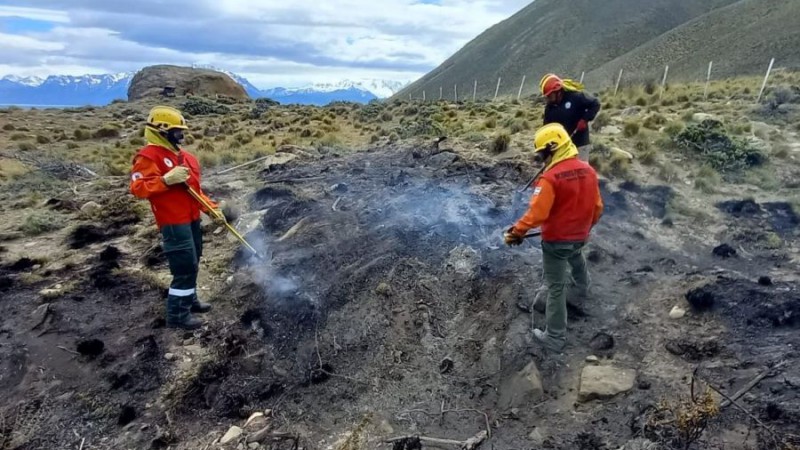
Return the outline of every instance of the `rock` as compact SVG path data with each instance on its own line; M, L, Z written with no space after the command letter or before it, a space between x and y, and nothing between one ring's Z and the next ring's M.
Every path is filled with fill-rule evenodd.
M63 293L63 289L51 288L42 289L39 293L45 300L51 300L60 297Z
M81 212L90 217L94 217L102 211L102 206L97 203L93 201L89 201L81 206L80 209Z
M435 168L440 169L444 168L448 166L454 162L459 158L455 153L444 151L433 156L428 159L428 165Z
M679 319L684 317L686 313L686 310L677 305L672 308L668 316L672 319Z
M238 100L247 100L249 96L243 87L229 76L221 72L212 70L170 65L156 65L143 68L131 80L128 90L128 101L134 101L146 98L159 98L166 87L174 88L175 94L181 96L189 95L212 98L219 96L229 97Z
M446 374L453 370L454 364L454 363L452 359L448 357L445 357L440 363L439 369L441 374Z
M220 440L220 444L226 444L240 437L243 433L243 429L237 426L231 426L225 434Z
M710 114L704 113L694 113L692 116L692 121L695 122L700 123L706 120L718 120L716 117Z
M450 269L466 278L472 279L477 275L480 262L480 256L479 252L469 246L462 244L452 249L449 253L446 266Z
M346 193L349 189L347 184L345 183L336 183L329 188L330 191L336 193Z
M260 448L260 444L256 442L252 442L248 444L248 448L251 449L256 449Z
M685 296L687 300L694 309L700 311L711 309L715 302L715 295L709 290L711 289L706 286L690 290Z
M538 428L534 428L528 435L528 439L530 440L534 447L539 447L543 446L544 442L544 438Z
M260 227L262 223L262 220L268 209L264 209L241 215L236 225L237 230L244 236L254 231Z
M292 153L277 153L272 155L264 160L264 168L268 170L273 170L282 168L290 162L298 158L298 156Z
M264 428L268 424L268 420L265 415L261 412L255 412L248 418L244 425L243 429L250 431L256 431Z
M284 144L286 145L282 145L276 149L276 154L291 154L297 157L309 159L314 159L319 157L319 153L315 149L311 148L306 148L294 145Z
M518 372L514 374L503 382L500 387L500 393L499 406L504 410L516 407L524 408L531 406L535 402L540 401L544 395L540 374L536 366L535 362L532 361Z
M599 359L598 357L594 355L591 355L586 357L586 362L589 363L595 364L599 363Z
M593 350L598 351L602 351L609 350L613 348L615 344L613 336L603 332L599 332L590 340L590 346Z
M617 147L611 147L609 150L612 156L614 155L624 157L631 161L635 158L634 157L633 154L627 151L621 149Z
M165 359L169 361L172 361L176 359L176 355L173 353L166 353L164 356Z
M614 135L618 135L622 133L622 131L619 127L611 125L602 128L600 131L601 134Z
M637 106L632 106L624 109L620 114L621 116L626 117L637 115L641 112L642 108Z
M734 256L736 256L737 252L735 249L728 244L723 243L713 249L712 253L716 256L722 258L728 258Z
M620 393L631 390L634 386L636 379L636 371L629 369L622 369L610 366L600 366L591 365L584 367L581 376L578 400L582 402L586 402L596 399L608 399Z
M758 280L758 284L762 286L770 286L773 284L772 279L768 276L760 276Z

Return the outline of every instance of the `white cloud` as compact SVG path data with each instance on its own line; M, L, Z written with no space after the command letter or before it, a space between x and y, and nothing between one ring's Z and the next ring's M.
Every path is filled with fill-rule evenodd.
M1 70L29 72L34 65L49 73L48 65L77 67L84 66L110 71L134 70L151 63L189 64L193 62L209 63L247 76L260 88L281 84L292 86L321 81L334 81L344 78L388 78L406 80L414 79L435 67L475 36L525 5L526 0L442 0L437 4L422 3L417 0L338 0L334 1L238 0L174 0L169 9L177 14L151 14L164 8L154 0L140 0L135 3L98 0L73 0L66 5L60 0L40 0L36 3L51 9L0 7L0 11L18 9L31 16L39 10L67 24L44 33L29 33L16 42L17 47L28 46L27 54L0 49Z
M65 11L49 9L10 6L4 5L0 5L0 17L15 17L58 23L68 23L69 21L68 15Z

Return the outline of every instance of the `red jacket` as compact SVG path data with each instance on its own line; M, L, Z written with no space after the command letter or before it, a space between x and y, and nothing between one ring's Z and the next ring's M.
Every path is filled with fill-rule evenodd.
M137 197L149 200L158 226L187 224L199 219L201 211L206 212L200 203L191 196L182 184L169 186L164 183L161 177L178 165L183 165L189 169L190 175L186 183L207 200L212 207L217 208L216 204L203 194L200 186L201 180L201 171L200 166L195 156L183 149L179 154L160 146L152 145L147 145L138 152L133 161L130 188L131 193Z
M576 158L570 158L557 164L543 174L537 182L528 211L514 226L514 232L519 235L524 235L528 230L541 226L543 242L583 242L588 238L591 228L598 222L603 210L603 203L600 194L597 174L589 164Z

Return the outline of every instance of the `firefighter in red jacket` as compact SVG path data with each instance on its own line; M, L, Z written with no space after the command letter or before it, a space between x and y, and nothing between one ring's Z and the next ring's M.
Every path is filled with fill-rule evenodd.
M145 136L148 144L139 151L134 158L131 173L130 191L138 198L148 199L162 236L163 250L168 260L172 279L167 298L166 319L167 326L172 328L195 329L201 326L202 322L192 317L192 313L203 313L211 310L211 305L199 301L196 289L199 262L202 252L202 239L200 223L200 211L215 217L214 211L208 211L187 192L187 185L204 197L214 209L216 204L203 194L201 188L201 171L196 156L180 148L187 128L186 122L179 110L166 106L156 106L150 111L145 130Z
M597 174L589 164L578 159L578 150L561 124L553 123L544 126L537 131L534 139L536 159L547 166L535 185L529 208L522 218L503 235L507 245L520 245L527 231L541 226L544 279L548 290L546 306L546 330L534 329L534 336L545 348L560 352L566 344L567 312L566 302L567 288L571 284L570 275L576 286L578 296L584 297L588 295L589 277L583 252L592 228L600 219L603 209Z

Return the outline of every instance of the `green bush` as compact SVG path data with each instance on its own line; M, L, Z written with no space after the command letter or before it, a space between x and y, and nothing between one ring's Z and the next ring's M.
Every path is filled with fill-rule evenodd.
M660 127L666 123L666 119L663 115L657 114L652 114L644 119L643 126L646 128L654 130L658 130Z
M683 131L685 127L683 123L676 121L672 121L674 122L669 122L666 126L664 131L668 136L673 137L677 135Z
M46 136L42 135L37 135L36 138L36 142L39 144L47 144L51 142L50 138Z
M766 155L746 141L727 135L721 122L709 119L699 124L691 125L674 137L674 141L680 148L693 153L699 153L711 167L722 173L739 171L749 167L761 165L766 161Z
M14 125L9 123L5 124L4 124L2 128L5 131L12 131L16 129Z
M642 97L640 97L636 99L635 104L638 106L646 106L648 103L646 99Z
M73 141L67 141L66 144L67 149L75 149L80 148L80 145Z
M24 140L29 138L29 135L22 133L15 133L11 135L11 140L13 141Z
M194 116L198 116L214 114L227 114L231 111L229 107L210 100L199 97L191 97L183 104L181 108L184 113Z
M381 121L386 122L393 120L393 116L390 112L386 111L382 113L380 117Z
M526 130L530 129L530 125L526 120L520 119L516 119L512 121L509 127L511 134L516 134Z
M492 117L490 117L484 121L484 126L488 129L492 129L496 128L497 124L497 122L496 118Z

